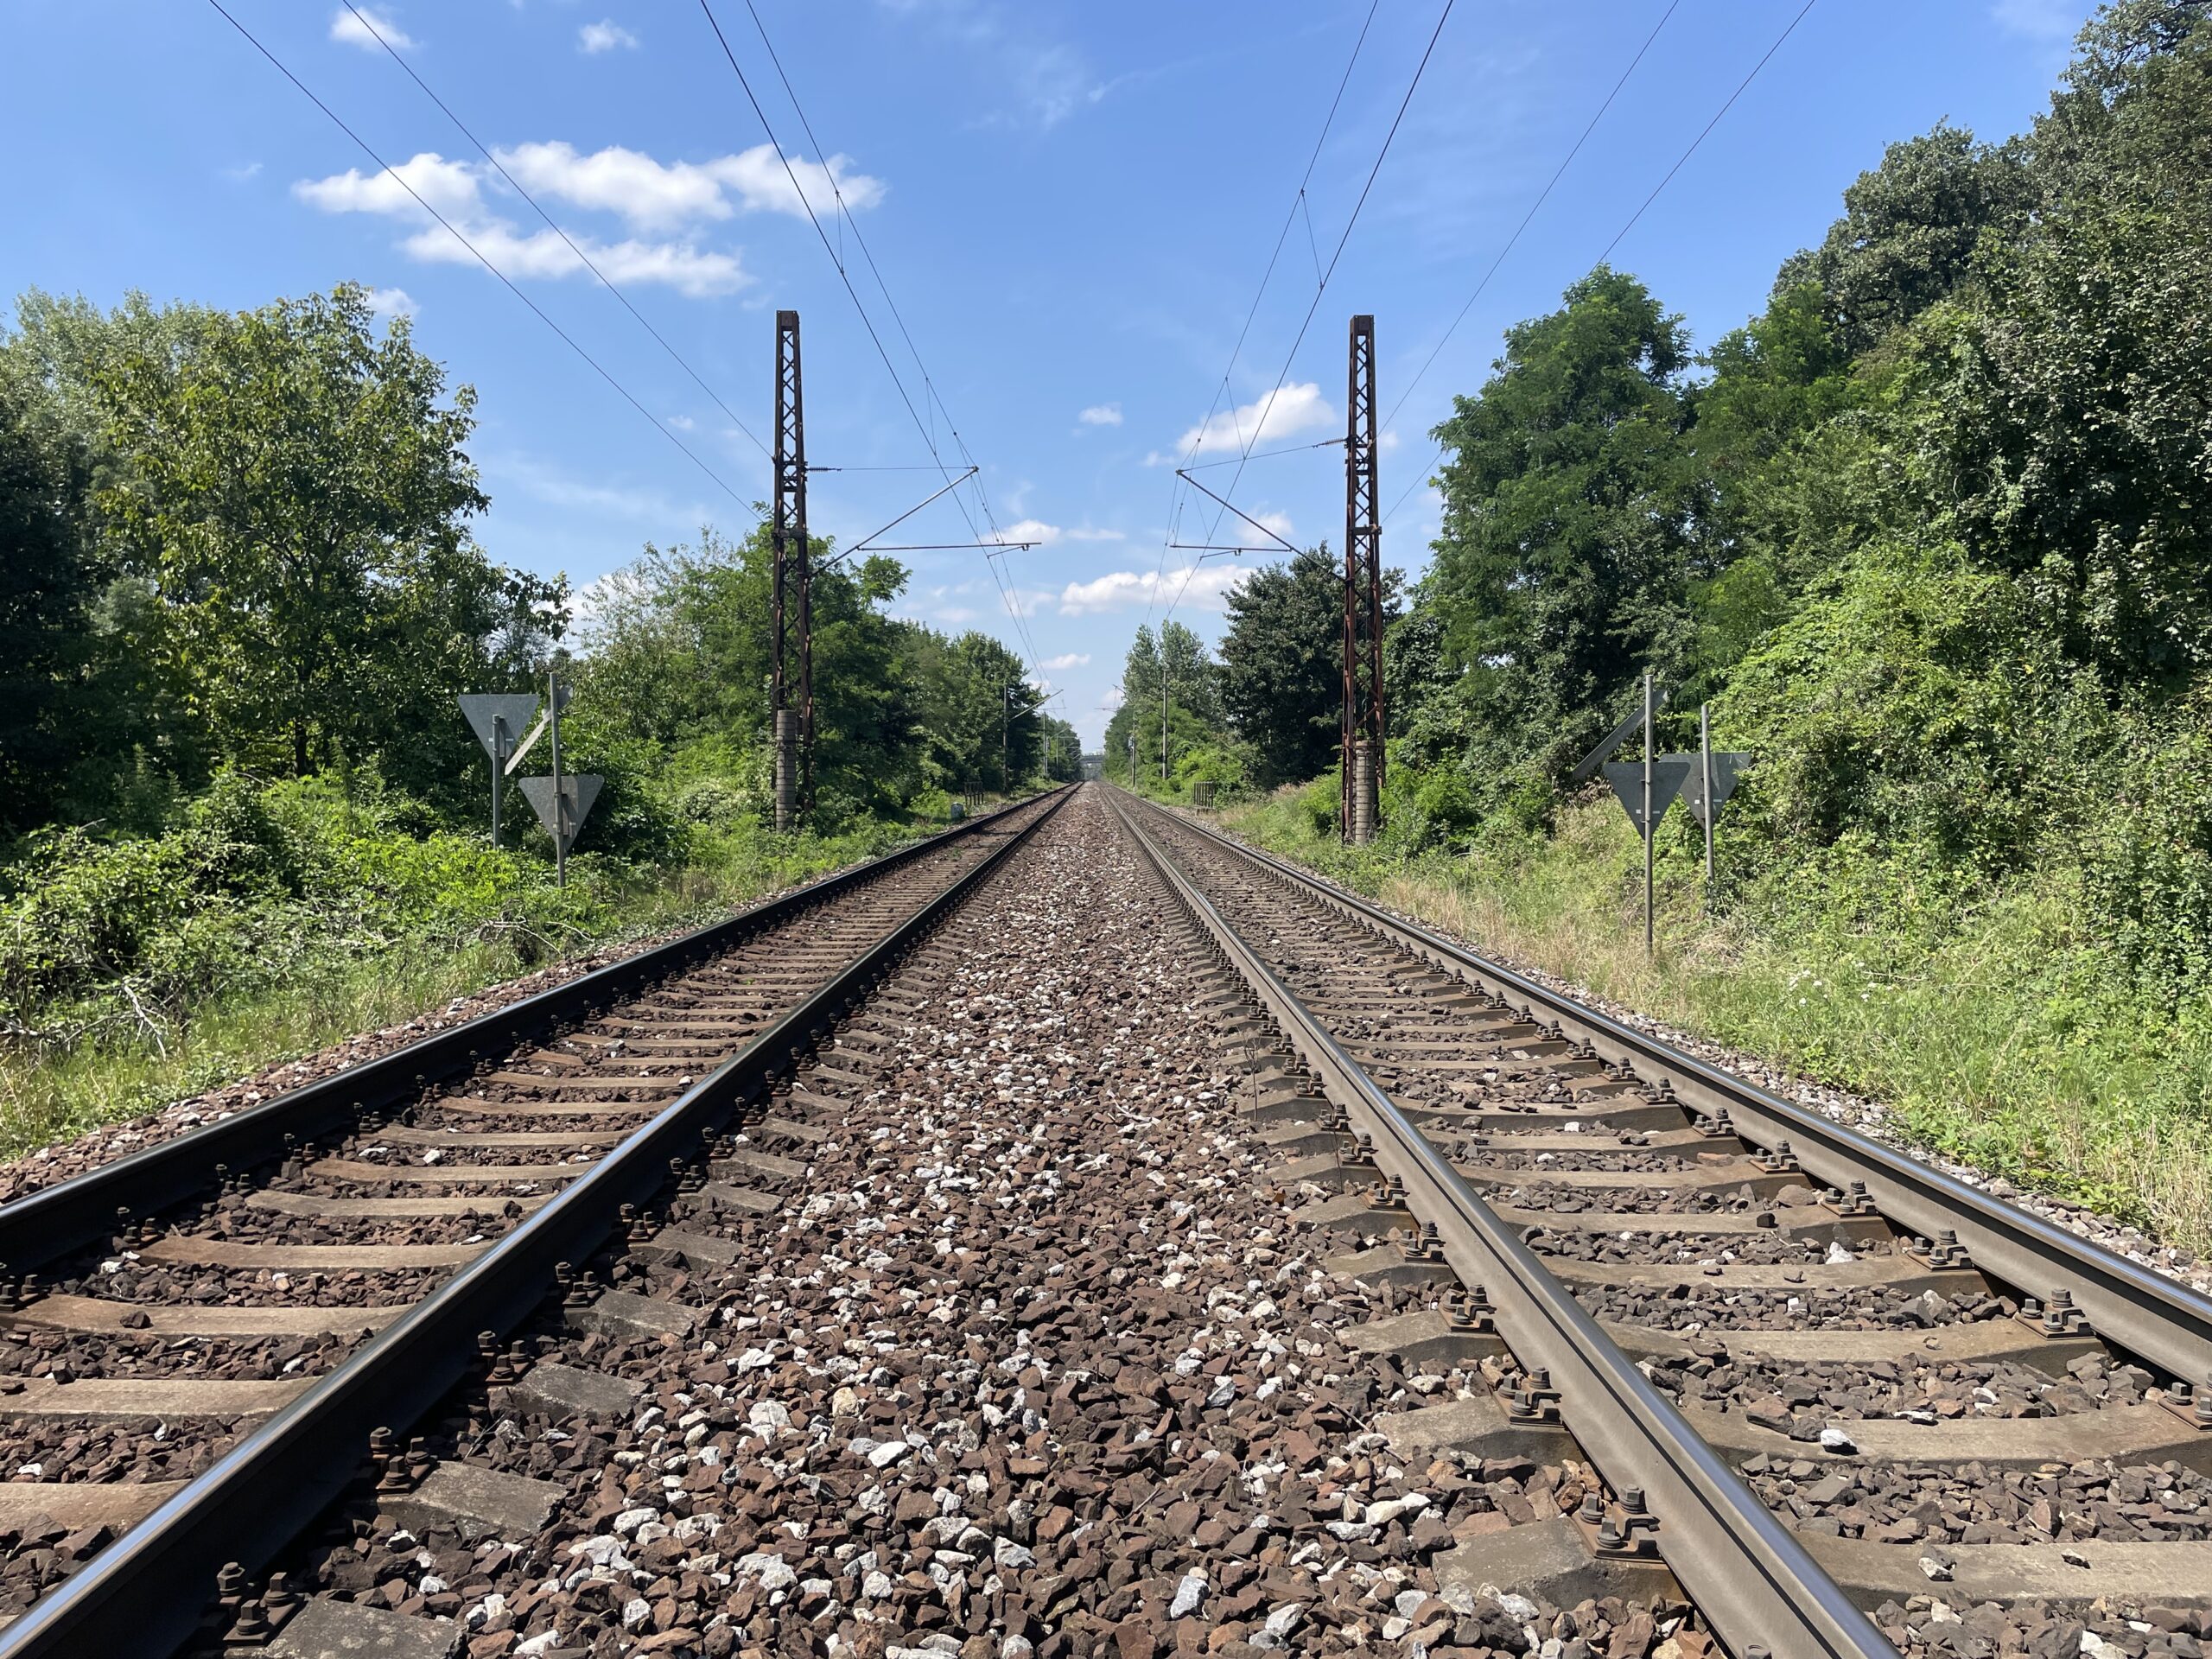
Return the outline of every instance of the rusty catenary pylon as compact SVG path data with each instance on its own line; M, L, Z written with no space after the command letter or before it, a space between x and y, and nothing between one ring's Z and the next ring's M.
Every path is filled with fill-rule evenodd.
M1340 826L1344 840L1361 844L1371 839L1378 824L1384 765L1385 703L1382 677L1382 587L1381 572L1374 319L1370 314L1351 318L1349 340L1346 450L1346 509L1343 600L1343 685Z
M799 324L798 311L784 309L777 313L772 553L772 721L775 755L775 821L778 830L790 830L812 803L815 721L811 683L810 591Z

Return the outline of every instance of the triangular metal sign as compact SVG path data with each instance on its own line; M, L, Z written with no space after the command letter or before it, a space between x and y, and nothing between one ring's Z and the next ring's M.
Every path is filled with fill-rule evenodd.
M1714 752L1710 755L1712 782L1713 812L1715 818L1734 791L1744 772L1748 769L1752 756L1744 752ZM1704 794L1704 778L1698 754L1678 757L1688 764L1690 772L1682 791L1683 801L1701 825L1708 823Z
M568 833L560 850L564 854L571 849L601 790L602 777L597 774L566 774L561 779ZM556 834L554 810L553 779L550 776L535 776L520 779L520 785L540 822L550 834Z
M505 753L511 754L538 707L540 699L533 693L512 694L467 694L458 696L459 705L487 753L496 761L505 758L498 745L496 722L503 721L505 728Z
M1641 728L1645 720L1645 709L1640 705L1579 762L1570 777L1570 782L1579 785L1595 774L1600 763ZM1671 693L1662 689L1652 704L1651 711L1654 715L1665 705Z
M1643 814L1644 762L1639 761L1607 762L1603 768L1605 775L1622 803L1640 836L1649 833ZM1675 755L1656 756L1651 763L1651 811L1653 823L1663 817L1692 770L1692 758Z

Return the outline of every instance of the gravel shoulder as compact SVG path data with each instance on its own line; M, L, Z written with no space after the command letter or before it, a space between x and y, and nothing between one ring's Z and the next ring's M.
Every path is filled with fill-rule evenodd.
M2212 1268L2190 1251L2164 1243L2132 1226L2063 1198L2021 1188L2005 1177L1941 1156L1897 1128L1885 1103L1778 1066L1756 1055L1719 1045L1596 995L1585 987L1476 941L1460 938L1427 917L1400 912L1369 895L1351 893L1317 871L1306 872L1325 886L1368 903L1400 919L1427 929L1536 982L1782 1097L1912 1156L1928 1165L2198 1291L2212 1295ZM1276 855L1228 828L1170 809L1257 851Z

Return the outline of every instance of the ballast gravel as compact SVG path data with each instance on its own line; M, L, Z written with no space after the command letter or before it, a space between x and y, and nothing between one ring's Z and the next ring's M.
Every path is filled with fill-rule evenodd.
M1678 1605L1546 1605L1503 1586L1439 1588L1438 1554L1575 1508L1596 1479L1582 1466L1394 1452L1377 1421L1490 1388L1479 1369L1415 1372L1346 1345L1345 1330L1395 1304L1323 1268L1333 1239L1297 1231L1249 1117L1250 1082L1224 1059L1205 995L1217 982L1097 803L1078 799L1014 859L753 1125L715 1150L806 1160L804 1174L733 1177L777 1202L765 1217L699 1198L632 1228L627 1250L589 1265L595 1281L694 1311L686 1336L580 1336L550 1314L484 1393L463 1396L426 1435L429 1452L556 1484L566 1497L540 1533L478 1539L397 1529L359 1501L349 1527L298 1564L323 1592L465 1624L471 1658L563 1652L1152 1659L1172 1653L1540 1654L1546 1659L1703 1659L1713 1649ZM620 1413L551 1411L512 1392L536 1363L620 1378L637 1392ZM692 1262L653 1244L662 1224L727 1241L734 1262ZM828 1129L812 1141L776 1129L785 1115Z

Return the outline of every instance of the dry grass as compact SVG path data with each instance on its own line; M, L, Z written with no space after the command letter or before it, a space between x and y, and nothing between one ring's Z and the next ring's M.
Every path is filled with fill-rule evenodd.
M1539 969L1614 1002L1814 1081L1886 1102L1897 1130L1923 1145L2056 1197L2115 1216L2193 1252L2212 1246L2212 1009L2156 1010L2124 995L2067 888L2031 883L1977 906L1916 917L1908 905L1885 929L1799 895L1763 908L1788 920L1769 932L1706 914L1696 868L1685 859L1662 870L1658 952L1643 950L1639 848L1610 802L1563 814L1556 836L1468 858L1353 854L1314 836L1286 800L1231 810L1224 824L1503 961Z

